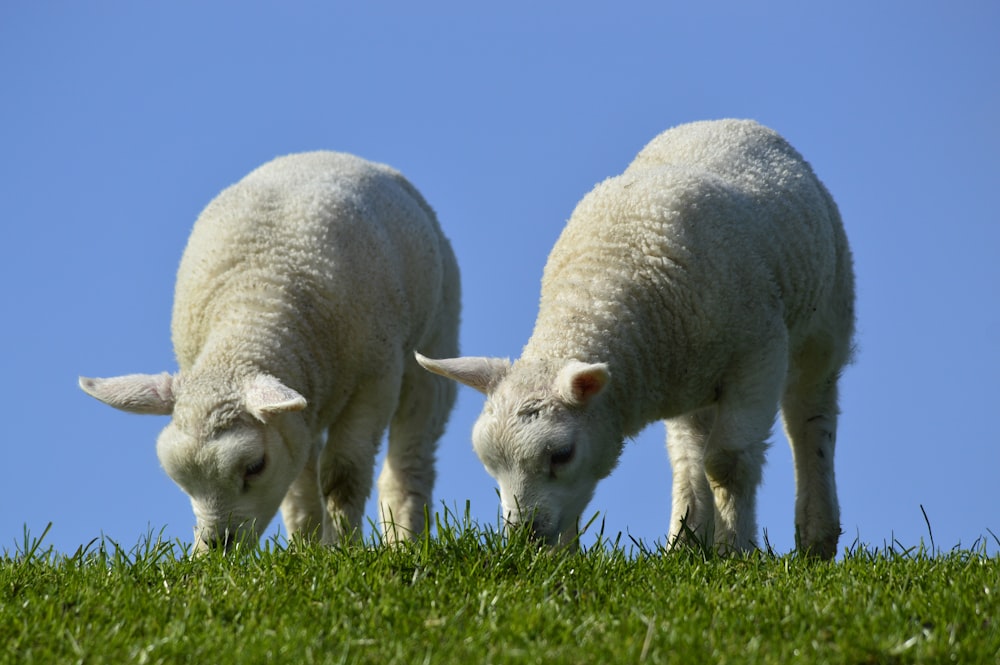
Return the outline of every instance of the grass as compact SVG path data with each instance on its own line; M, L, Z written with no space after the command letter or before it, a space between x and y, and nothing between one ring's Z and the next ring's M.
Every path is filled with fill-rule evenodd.
M447 516L438 519L436 537L392 548L351 545L332 549L271 542L230 555L187 556L184 545L149 537L128 550L111 541L95 541L71 555L59 555L26 533L22 542L0 559L0 663L53 663L485 663L1000 663L1000 558L987 555L985 545L938 554L916 549L853 547L836 563L817 562L794 553L780 556L766 551L731 559L689 550L664 554L640 543L603 542L582 553L550 555L515 536L507 543L495 530Z

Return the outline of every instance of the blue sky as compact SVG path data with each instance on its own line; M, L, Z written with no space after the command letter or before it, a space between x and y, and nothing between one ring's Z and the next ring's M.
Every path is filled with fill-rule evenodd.
M0 169L5 255L0 265L4 481L0 485L0 549L13 548L27 527L36 536L52 521L47 542L66 552L103 535L129 546L151 530L190 543L193 520L187 498L159 468L153 442L166 419L120 414L79 391L75 377L175 370L168 329L175 270L196 214L222 189L274 156L319 148L346 151L399 168L434 206L461 263L464 295L462 347L465 354L516 356L532 331L544 259L575 204L596 182L621 172L638 150L659 132L686 121L725 117L751 117L778 130L805 155L838 202L854 252L858 285L858 357L844 377L837 466L845 545L928 542L925 509L938 547L946 549L1000 533L1000 439L995 422L1000 399L1000 225L995 201L1000 184L1000 8L995 2L770 2L766 11L740 2L469 3L215 2L129 3L7 2L0 6ZM607 535L621 532L651 543L663 539L669 515L670 478L662 425L654 424L627 447L617 471L600 485L587 513L600 512ZM439 450L437 500L495 525L498 503L493 483L471 450L470 432L483 400L464 387ZM791 549L794 489L788 447L777 427L760 495L758 521L777 550Z

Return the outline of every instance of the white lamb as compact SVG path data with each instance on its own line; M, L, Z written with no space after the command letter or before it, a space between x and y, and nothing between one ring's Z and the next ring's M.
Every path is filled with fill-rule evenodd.
M164 470L190 495L196 519L195 548L223 547L257 538L281 506L288 533L332 543L358 532L372 484L376 454L384 431L390 427L388 454L379 481L381 523L389 541L421 532L433 485L435 447L454 401L455 384L422 371L412 357L415 349L456 355L461 290L455 257L431 209L414 187L393 169L342 153L316 152L281 157L257 169L214 199L197 219L178 270L171 332L179 368L178 373L79 380L83 390L113 407L136 413L173 415L156 446Z
M797 536L802 550L828 559L835 554L840 528L834 473L838 375L851 356L854 319L852 261L839 214L831 197L799 154L776 133L752 121L726 120L683 125L661 134L645 147L623 174L600 183L578 205L550 255L543 275L540 308L535 328L518 362L492 358L417 359L428 369L485 392L488 399L473 432L473 446L489 473L498 480L503 510L511 524L528 523L539 538L552 545L572 543L597 482L614 469L625 440L654 420L665 419L674 481L669 543L699 538L729 552L751 549L756 541L755 497L769 437L779 403L795 459Z

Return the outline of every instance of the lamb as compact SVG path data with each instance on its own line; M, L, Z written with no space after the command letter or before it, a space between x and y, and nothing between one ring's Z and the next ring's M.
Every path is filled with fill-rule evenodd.
M80 378L81 389L111 406L128 412L173 416L156 443L164 471L190 496L196 518L195 551L257 540L280 506L289 535L333 544L358 533L373 481L375 458L383 433L389 428L387 457L378 480L380 520L388 543L422 531L435 477L434 451L455 399L455 384L420 370L412 355L415 348L445 355L456 355L461 290L456 259L431 207L398 171L345 153L313 152L280 157L258 168L214 199L197 219L178 269L171 336L179 368L176 374L138 374L101 379Z
M665 420L673 480L668 544L702 542L731 554L756 546L756 496L767 444L779 404L794 457L796 485L795 520L799 549L824 559L834 557L841 528L834 472L838 377L852 355L854 296L852 260L837 206L805 160L778 134L750 120L723 120L689 123L664 132L647 145L622 174L599 183L577 206L549 256L543 275L539 312L533 332L517 362L494 358L417 359L425 368L479 390L488 398L473 431L473 446L488 472L498 481L503 512L510 525L528 524L537 538L554 547L575 544L580 516L598 483L614 469L625 442L653 420Z

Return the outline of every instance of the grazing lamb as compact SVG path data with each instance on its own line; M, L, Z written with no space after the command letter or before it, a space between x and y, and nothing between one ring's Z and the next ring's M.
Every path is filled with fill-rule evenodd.
M779 403L794 455L797 490L796 525L800 549L828 559L835 555L840 528L834 473L838 375L851 356L854 319L852 261L839 214L831 197L799 154L776 133L752 121L724 120L688 124L666 131L644 148L623 174L598 184L578 205L550 255L543 275L539 315L532 335L516 363L496 358L417 359L428 370L457 380L486 394L488 400L473 430L473 446L489 473L498 480L503 511L511 524L529 523L536 536L550 545L573 543L581 515L599 481L614 469L625 440L654 420L665 420L674 479L669 543L697 538L729 553L754 547L756 535L755 499L769 436Z
M281 506L288 533L333 543L358 532L372 484L375 458L384 430L390 429L387 458L378 481L381 519L388 541L420 532L433 487L435 447L454 401L455 384L422 371L412 357L415 349L456 355L461 288L455 258L431 208L411 184L392 168L342 153L314 152L281 157L260 167L212 200L195 224L178 270L171 332L179 368L177 374L130 375L104 379L80 378L83 390L111 406L134 413L172 415L156 446L163 468L191 498L196 520L196 551L257 538Z

